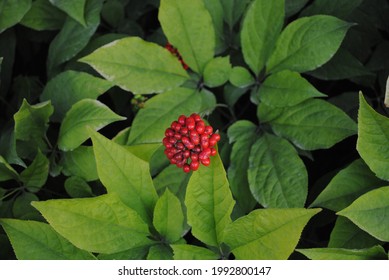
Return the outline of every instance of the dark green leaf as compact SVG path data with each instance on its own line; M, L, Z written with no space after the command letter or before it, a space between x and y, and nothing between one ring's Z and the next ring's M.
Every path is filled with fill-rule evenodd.
M355 249L333 248L321 248L305 249L301 249L295 250L301 253L310 259L315 260L387 260L387 255L384 249L380 246L375 246L370 248L364 249Z
M49 170L49 160L45 157L39 149L38 152L33 162L25 170L20 173L20 178L26 188L27 187L29 190L34 191L42 187L46 182L48 176Z
M150 247L149 252L147 256L147 260L172 260L173 258L173 254L172 250L168 245L160 244L161 245L157 245Z
M32 5L32 1L30 0L14 0L10 1L4 1L4 2L0 4L1 5L0 16L0 33L1 33L6 29L18 23L28 11Z
M224 18L227 23L229 27L231 31L235 25L240 19L245 10L246 10L247 6L252 0L219 0L221 3L223 7L224 11Z
M307 196L308 176L303 162L299 157L297 152L289 142L279 137L265 133L255 142L250 151L249 159L248 178L250 189L253 195L260 204L266 208L290 208L303 207Z
M96 258L92 254L77 248L56 232L47 224L34 221L26 221L10 219L1 219L0 223L1 223L11 241L12 246L15 252L16 256L19 260L91 260Z
M68 14L71 17L82 25L85 26L87 24L84 17L84 13L87 0L49 0L52 4Z
M69 176L77 176L84 179L86 181L93 181L98 179L96 164L94 155L93 148L88 146L81 146L72 151L64 152L62 160L63 171L64 175Z
M91 54L79 60L89 64L104 77L108 80L114 83L123 89L138 94L161 92L177 87L187 80L188 76L181 64L176 57L169 53L169 51L153 43L145 41L137 37L130 37L114 41L98 49Z
M206 64L213 58L215 50L215 31L213 25L212 19L203 1L181 0L161 0L158 17L164 32L169 42L178 49L186 64L194 71L198 73L203 73Z
M33 206L38 209L53 228L57 232L79 248L92 252L109 254L153 243L146 237L149 235L148 226L136 212L122 203L118 195L108 194L97 197L91 198L58 199L41 202L33 202Z
M347 16L352 13L354 9L358 7L364 0L339 0L335 1L331 0L316 0L301 13L301 16L310 16L319 14L322 15L331 15L343 19L347 19Z
M75 198L92 197L93 195L91 187L90 187L86 181L79 177L77 177L73 176L66 179L64 186L66 191L69 195L70 197Z
M18 180L19 179L19 175L14 169L11 165L9 165L7 161L1 156L0 157L0 181L4 181L11 180L11 179Z
M273 50L277 39L280 33L284 23L284 0L275 0L271 1L265 0L254 0L246 13L243 23L241 33L241 40L243 56L246 62L254 73L256 76L260 73Z

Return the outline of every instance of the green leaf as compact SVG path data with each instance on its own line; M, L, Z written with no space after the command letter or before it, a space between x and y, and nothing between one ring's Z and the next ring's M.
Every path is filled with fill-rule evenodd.
M71 17L79 23L84 26L87 24L84 17L84 13L87 0L49 0L52 4L68 14Z
M69 176L77 176L84 179L86 181L93 181L98 179L96 163L94 155L93 148L88 146L81 146L71 151L65 152L62 154L63 156L61 163L63 167L62 171L64 175Z
M334 227L331 233L329 242L327 247L334 248L359 249L369 248L370 247L380 243L378 240L359 228L349 220L341 216L338 216Z
M133 122L128 140L128 144L157 143L161 143L166 128L170 126L171 122L177 119L182 114L186 115L200 111L202 104L202 96L198 91L186 88L177 88L175 89L153 97L146 102L144 108L138 112Z
M178 168L174 165L169 165L169 166L162 170L153 180L156 189L158 193L162 193L167 189L168 189L173 193L177 195L180 191L180 190L185 189L190 176L189 174L182 172L182 169Z
M1 219L0 222L7 234L10 240L15 253L18 260L91 260L96 258L90 253L77 248L64 238L57 233L47 224L35 221L26 221L11 219Z
M372 76L374 74L366 69L364 65L348 51L342 48L340 48L336 54L327 63L316 69L306 73L317 78L324 80L337 80L348 79L354 77L369 75Z
M100 23L100 12L102 8L102 4L103 0L87 0L85 8L85 13L86 25L85 27L81 25L77 21L70 17L67 18L61 30L51 42L48 53L47 64L47 71L49 78L59 73L61 64L69 60L78 54L88 43Z
M357 150L363 159L369 167L378 177L387 181L389 180L389 148L388 144L389 138L389 119L386 117L376 112L366 101L360 92L360 105L358 117L358 129Z
M303 16L309 16L318 14L331 15L340 18L347 18L348 15L352 13L354 9L358 7L364 0L340 0L336 1L330 0L317 0L307 7L301 14Z
M56 76L47 83L40 98L43 101L50 100L55 109L52 120L60 122L72 105L83 99L95 99L112 87L111 83L103 79L98 78L86 73L73 71L69 70L70 71L65 71Z
M305 249L301 249L295 250L301 253L310 259L315 260L387 260L387 255L383 247L379 246L374 246L374 247L363 249L355 249L333 248L321 248Z
M149 252L147 256L147 260L172 260L173 258L173 254L172 250L169 246L164 244L159 244L161 245L157 245L150 247Z
M130 151L133 154L143 160L149 162L151 158L158 148L159 148L163 145L161 143L158 143L154 144L142 144L136 145L126 146L126 149Z
M286 17L288 17L295 14L301 10L307 3L310 0L286 0L285 3L285 11Z
M357 198L367 192L379 186L383 186L387 183L378 179L361 159L358 159L342 170L333 178L327 186L320 194L310 206L317 206L326 208L335 211L339 211L350 205Z
M98 257L99 260L142 260L146 259L150 246L142 246L138 247L135 247L128 250L122 251L117 253L109 254L99 254Z
M17 196L13 203L12 208L13 217L15 218L27 220L35 219L40 218L40 215L37 210L32 207L31 204L32 201L39 201L39 198L34 194L27 192L22 192L21 194Z
M153 224L156 230L170 243L172 243L180 239L184 231L184 216L182 210L181 204L178 198L167 189L166 189L164 193L158 200L155 205L153 219Z
M289 24L283 31L277 41L275 49L270 58L267 64L267 73L274 73L283 70L290 70L298 72L304 72L315 69L327 62L335 53L338 49L347 31L353 25L331 16L323 15L316 16L308 17L298 19Z
M0 181L5 181L13 179L15 180L19 180L19 175L14 168L10 165L8 163L0 154Z
M28 11L30 9L32 2L31 0L14 0L10 1L5 1L1 3L0 16L0 33L18 23Z
M66 179L64 186L66 191L69 195L70 197L75 198L91 197L94 196L91 188L85 180L79 177L74 176Z
M229 80L231 83L233 85L240 88L244 88L252 85L256 82L254 78L246 68L240 66L236 66L231 69Z
M216 43L215 50L216 54L223 52L226 48L227 47L225 43L224 32L224 24L223 11L223 7L220 1L221 0L204 0L205 7L206 7L212 18L213 24L215 31L215 37Z
M286 138L299 148L306 150L312 150L328 148L340 141L356 133L357 126L353 120L340 109L323 100L310 99L291 107L281 108L268 107L262 103L258 108L258 118L263 122L269 122L274 132L279 135Z
M219 259L219 256L212 251L206 248L187 244L174 244L170 246L173 248L174 260L215 260Z
M256 132L257 126L249 121L242 120L236 122L228 128L228 135L230 143L234 142L230 157L230 164L228 170L228 178L233 196L236 200L237 206L241 208L245 214L254 208L256 201L251 193L248 182L247 171L249 167L249 162L250 150L257 137Z
M246 9L251 0L220 0L223 6L224 12L225 21L226 21L228 25L230 30L234 30L233 29L235 25L239 20Z
M308 177L306 169L303 162L299 157L293 146L287 141L279 137L265 133L255 142L250 151L248 173L248 180L251 192L257 201L266 208L290 208L303 207L307 197L308 187Z
M270 106L275 107L282 107L293 106L298 104L306 100L316 97L324 97L325 95L321 93L299 74L288 70L285 70L269 76L263 83L259 90L258 95L260 100Z
M20 178L24 185L29 190L33 191L42 187L46 182L49 172L49 160L44 156L39 149L38 152L33 162L24 170L20 174Z
M273 50L277 39L282 29L284 22L284 0L275 0L271 1L265 0L255 0L248 9L243 22L241 33L241 38L242 50L245 61L250 67L256 76L258 76L265 65Z
M302 209L297 208L293 209L258 209L253 211L249 214L238 219L228 226L225 231L223 241L230 247L236 259L251 260L270 260L286 260L294 250L299 240L303 229L310 219L321 210L319 209Z
M98 133L94 133L92 136L93 145L96 161L98 174L101 181L107 189L108 193L117 193L125 204L136 211L143 220L151 224L153 211L156 202L158 198L149 171L149 164L135 156L123 147L109 140Z
M42 202L33 202L32 205L39 210L52 227L61 235L67 239L78 248L92 252L109 254L153 243L147 237L149 233L147 225L136 212L123 204L117 195L108 194L92 198L55 199Z
M227 57L217 57L211 60L206 66L204 70L204 82L207 86L212 87L217 87L222 85L228 81L229 79L231 68L231 66L228 55Z
M186 64L194 71L198 73L203 73L206 64L213 58L215 50L215 32L211 16L205 6L203 1L181 0L161 0L158 17L165 35L170 43L177 48Z
M122 117L111 111L109 107L99 101L90 99L83 99L72 106L70 110L67 113L61 125L59 134L58 145L59 149L66 151L73 150L81 145L86 140L90 137L91 130L87 130L90 128L96 131L113 122L126 119L125 117Z
M188 183L185 200L185 204L187 208L187 215L188 223L192 228L192 234L198 239L208 245L218 247L221 245L223 233L227 225L231 223L230 216L235 203L232 197L223 164L219 156L216 156L211 159L211 163L208 167L201 165L199 169L193 173Z
M337 213L339 215L344 216L349 219L360 228L381 241L389 241L389 220L386 218L389 212L389 187L382 187L371 191L361 196L352 203L351 205Z
M49 30L55 30L59 29L63 26L66 16L63 12L58 9L51 4L50 4L49 0L37 0L33 2L31 7L20 22L20 24L30 28L38 31Z
M145 41L137 37L130 37L114 41L98 49L91 54L79 60L89 64L104 77L108 80L114 83L123 89L138 94L162 92L179 86L189 78L178 59L167 50L156 44Z
M46 152L47 146L44 139L48 125L49 119L53 112L53 107L49 101L40 103L35 105L31 105L24 99L22 104L18 112L14 116L15 126L14 130L18 154L23 157L26 157L32 154L35 156L35 154L39 149Z

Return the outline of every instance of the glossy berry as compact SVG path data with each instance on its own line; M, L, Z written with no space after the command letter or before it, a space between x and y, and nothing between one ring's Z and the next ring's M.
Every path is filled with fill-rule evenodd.
M162 141L165 148L164 152L171 164L175 164L177 167L182 168L184 172L197 171L201 163L207 167L211 162L210 157L215 156L217 153L215 146L220 139L220 135L217 133L213 133L213 128L205 123L198 114L194 113L188 117L183 115L179 116L177 120L172 122L169 128L165 129L165 136Z

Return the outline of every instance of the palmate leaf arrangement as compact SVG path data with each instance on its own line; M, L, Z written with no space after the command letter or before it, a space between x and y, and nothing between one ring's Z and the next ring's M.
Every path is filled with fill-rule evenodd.
M118 38L81 57L79 61L92 66L103 78L72 70L59 72L60 65L83 48L98 25L102 0L87 0L85 8L85 18L62 7L70 16L50 47L48 61L49 80L41 96L41 103L32 105L25 101L14 116L15 125L10 137L14 137L14 145L6 156L0 158L0 181L16 180L25 188L17 203L28 201L45 219L32 215L17 219L4 218L0 220L18 259L287 259L296 251L311 259L388 259L387 253L382 245L389 240L389 183L389 119L375 112L360 93L358 125L344 112L324 99L323 95L300 74L316 69L330 60L338 50L346 34L354 25L329 15L317 15L299 18L285 25L285 0L224 1L223 7L220 1L195 0L161 0L158 17L168 42L178 50L189 70L184 69L180 61L163 46L135 37ZM249 92L257 110L258 124L245 120L235 121L221 137L218 150L214 149L209 161L184 171L167 161L162 143L167 128L182 115L200 114L205 120L217 105L214 90L223 86L231 107L243 93ZM326 149L357 132L358 136L357 149L361 157L336 174L311 205L306 205L308 190L308 174L301 155L320 149ZM114 86L135 94L150 96L129 127L111 140L96 131L107 125L124 119L96 98ZM336 213L337 219L327 248L297 248L304 226L323 208ZM60 172L68 176L64 186L75 198L38 201L37 193L49 177ZM232 66L229 54L224 55L223 22L232 28L243 13L239 40L243 61ZM55 152L46 157L50 148L45 140L49 120L61 123ZM93 195L87 182L100 180L107 194ZM19 173L9 164L24 165L20 158L30 158L32 163ZM227 171L220 155L231 146ZM66 44L69 34L82 34L83 40L71 41L71 47ZM83 144L91 137L92 145ZM174 138L174 128L168 135Z

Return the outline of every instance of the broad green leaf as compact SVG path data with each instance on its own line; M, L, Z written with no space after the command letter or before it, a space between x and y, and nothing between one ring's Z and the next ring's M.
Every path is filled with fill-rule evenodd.
M246 93L248 89L244 87L242 88L236 87L229 83L227 83L224 87L223 92L223 96L228 106L233 107L239 99L241 97Z
M185 88L177 88L168 92L155 96L147 101L143 109L139 111L134 120L131 129L128 144L135 145L133 144L152 143L161 143L166 129L170 126L171 122L177 119L182 114L186 115L200 111L202 104L202 98L200 93L196 90Z
M38 31L49 30L56 30L61 28L64 23L66 16L66 14L52 5L48 0L37 0L33 2L31 7L20 22L20 24L30 28Z
M64 187L68 195L73 198L77 198L90 197L94 196L91 188L85 180L79 177L74 176L72 177L68 177L65 182Z
M102 13L101 12L102 17L108 24L116 29L120 28L120 24L121 24L125 21L126 11L126 3L123 2L119 0L109 0L111 1L106 1L103 6Z
M249 165L250 150L257 137L256 132L257 126L249 121L243 120L236 122L228 128L229 143L234 143L232 149L230 157L230 164L228 170L228 178L233 196L236 200L236 206L242 209L246 213L250 212L255 206L256 202L250 190L248 181L247 172Z
M64 175L69 176L77 176L84 179L86 181L93 181L98 179L95 157L94 156L93 148L88 146L81 146L71 151L65 152L62 154L63 156L61 163L63 167L62 171Z
M20 156L25 157L32 155L34 156L39 148L43 152L47 150L47 146L44 139L48 125L49 119L53 112L53 107L49 101L33 105L31 105L24 99L19 111L14 116L15 125L14 129L15 135L17 152Z
M14 168L10 165L8 163L0 154L0 181L5 181L13 179L15 180L19 180L19 175Z
M60 73L48 82L45 87L40 98L43 101L50 100L55 109L52 120L60 122L72 105L83 99L97 99L97 97L105 92L112 87L111 83L103 79L98 78L86 73L69 70Z
M333 248L319 248L305 249L301 249L295 250L301 253L310 259L315 260L387 260L388 258L386 253L383 247L379 246L374 246L374 247L363 249L355 249Z
M86 198L58 199L32 203L33 206L38 209L53 228L61 235L67 239L78 248L92 252L109 254L153 243L146 237L149 235L148 226L136 212L125 205L120 199L118 195L107 194L98 197L90 198Z
M117 253L109 254L99 254L98 257L99 260L145 260L147 256L150 246L142 246L138 247L135 247L128 250L122 251Z
M363 64L348 51L342 48L341 47L338 51L327 63L316 69L306 73L317 78L324 80L337 80L348 79L354 77L369 75L371 76L375 74L367 70Z
M231 68L231 66L228 55L227 57L217 57L211 60L206 66L204 70L204 82L207 86L212 87L217 87L222 85L228 81L229 79Z
M220 0L221 4L223 5L224 13L224 18L229 27L230 30L233 30L235 24L239 21L242 16L248 5L252 0Z
M15 200L13 202L12 209L13 217L15 218L27 220L33 220L38 219L40 215L38 211L31 206L31 202L34 201L39 201L39 198L34 194L27 192L22 192L21 194L17 196Z
M103 0L87 0L85 7L85 14L86 26L84 27L71 17L67 18L61 30L51 42L48 53L47 64L47 72L49 77L53 77L61 71L60 65L77 55L88 43L90 39L95 32L100 22L100 13L102 6Z
M87 24L84 17L84 13L87 0L49 0L52 4L68 14L71 17L79 23L84 26Z
M136 211L143 220L151 224L153 211L156 202L158 198L149 171L149 164L135 156L123 147L109 140L98 133L94 133L92 136L93 145L96 161L98 174L101 181L109 193L117 193L125 204Z
M90 99L83 99L72 106L70 110L66 114L60 128L58 143L59 150L70 151L78 147L86 140L90 137L91 130L87 129L89 128L96 131L115 121L125 120L125 118L118 115L112 111L104 104L99 101Z
M173 254L172 250L168 245L164 244L161 244L157 245L150 247L147 257L147 260L173 260Z
M219 259L219 255L218 255L212 251L206 248L187 244L174 244L170 246L173 248L174 260L215 260Z
M307 3L310 0L286 0L285 3L285 16L288 17L295 14L301 10Z
M226 48L227 47L225 43L224 34L224 24L223 11L223 7L220 1L221 0L204 0L205 7L206 7L211 16L213 23L213 24L215 31L215 38L216 42L215 51L216 54L223 52Z
M202 74L207 63L213 58L215 50L215 32L211 16L205 6L203 1L181 0L161 0L158 17L165 35L170 43L177 48L186 64L195 72Z
M18 0L6 1L2 0L0 14L0 33L1 33L6 29L20 22L20 21L30 8L32 4L32 0Z
M278 38L284 23L284 0L275 0L271 1L265 0L254 0L246 13L243 23L241 33L241 38L242 50L245 61L250 67L256 76L258 76L265 65L273 50L277 39Z
M331 15L343 19L347 18L348 15L352 13L354 9L358 7L364 0L339 0L335 1L331 0L316 0L304 10L301 14L301 16L310 16L318 14L325 15Z
M192 228L192 234L198 239L208 245L217 247L221 246L223 233L227 225L231 223L230 216L235 203L232 197L223 164L219 156L216 156L211 158L211 163L208 167L201 165L199 169L193 173L189 181L186 192L185 203L187 210L187 215L188 223Z
M105 78L114 83L123 89L138 94L162 92L179 86L189 78L178 59L167 50L154 43L148 42L136 37L130 37L114 41L98 49L91 54L79 60L89 64Z
M189 179L190 175L186 173L182 172L182 169L178 168L174 165L170 165L167 167L156 176L153 180L155 187L158 193L162 193L167 189L168 189L173 193L177 195L180 191L180 190L185 189Z
M389 180L389 148L388 144L389 138L389 119L386 117L376 112L366 101L360 92L360 104L358 118L358 129L357 150L363 159L369 167L378 177L387 181Z
M160 148L162 144L160 143L157 143L153 144L142 144L136 145L126 146L126 149L130 151L133 154L143 160L149 162L151 158L158 148Z
M359 228L349 220L339 215L336 220L335 226L331 232L330 239L327 247L334 248L359 249L369 248L370 247L376 245L380 243L378 240Z
M72 244L56 232L48 224L35 221L25 221L13 219L1 219L0 222L7 234L10 240L15 253L18 260L91 260L96 258L90 253L79 249Z
M317 206L326 208L335 211L339 211L350 205L357 198L367 192L377 187L385 185L386 183L378 179L361 159L359 159L350 164L349 166L339 172L330 182L327 186L320 194L310 206Z
M233 85L240 88L244 88L252 85L256 82L254 78L246 68L240 66L236 66L231 69L229 80L231 83Z
M359 227L381 241L389 241L389 221L387 218L389 211L389 187L382 187L371 191L361 196L352 203L351 205L337 213L339 215L344 216L350 220Z
M206 115L210 115L216 107L217 104L215 103L217 102L216 97L214 93L204 88L202 89L201 89L200 93L202 101L201 108L199 111L201 114Z
M270 260L286 260L294 250L299 240L303 229L310 219L321 210L319 209L302 209L297 208L293 209L258 209L253 211L249 214L238 219L228 226L225 231L223 240L230 248L236 259L248 260L250 259L255 260Z
M287 70L285 70L269 76L263 83L260 88L258 92L259 99L263 102L270 106L275 107L284 107L293 106L306 100L316 97L324 97L325 95L321 93L306 80L298 73Z
M307 196L308 177L306 169L303 162L292 145L287 141L279 137L265 133L253 145L250 150L248 171L248 180L251 192L257 201L266 208L290 208L303 207L305 203Z
M275 49L270 58L267 64L267 73L274 73L283 70L290 70L298 72L304 72L318 68L329 60L335 53L338 49L347 31L353 25L331 16L323 15L316 16L308 17L298 19L289 24L282 32L277 41Z
M155 205L153 219L153 224L156 230L162 235L164 239L170 243L177 241L182 235L184 231L184 213L183 215L181 204L178 198L167 189L166 189L164 193L158 200Z
M26 188L27 187L29 190L34 191L42 187L46 182L49 172L49 160L45 157L39 149L37 154L31 165L24 170L20 174L20 178Z
M347 137L356 134L357 126L353 120L340 109L323 100L310 99L294 106L283 108L279 108L269 107L262 103L258 108L258 116L260 121L269 123L275 133L286 138L299 148L306 150L312 150L328 148Z

